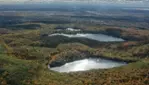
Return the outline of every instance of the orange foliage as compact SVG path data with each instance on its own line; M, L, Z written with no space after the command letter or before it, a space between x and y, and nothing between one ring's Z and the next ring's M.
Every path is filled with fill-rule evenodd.
M127 47L131 46L136 45L136 42L124 42L123 45L123 47Z

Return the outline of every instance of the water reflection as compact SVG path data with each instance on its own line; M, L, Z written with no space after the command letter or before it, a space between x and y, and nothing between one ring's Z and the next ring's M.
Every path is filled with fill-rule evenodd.
M102 59L98 58L99 59L94 58L90 58L88 59L78 60L73 62L67 63L64 65L63 66L50 68L52 70L60 72L71 72L80 71L84 71L92 69L105 69L121 66L127 64L124 62L117 62L115 61Z
M72 38L86 38L94 40L107 42L120 41L125 41L121 38L119 38L115 37L102 34L82 34L84 33L70 34L58 33L54 33L56 34L52 34L48 36L57 36L58 35L67 37Z

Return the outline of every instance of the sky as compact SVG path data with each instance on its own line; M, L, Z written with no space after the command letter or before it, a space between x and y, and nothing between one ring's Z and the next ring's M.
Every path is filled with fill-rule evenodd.
M45 3L58 2L110 2L123 3L136 3L134 2L141 3L149 3L149 0L0 0L0 4L11 4L24 3L42 3L40 2Z
M122 2L120 3L127 2L131 2L129 1L134 2L145 2L145 3L149 1L149 0L0 0L1 5L3 3L25 3L29 2L27 3L32 2L34 3L39 2L50 2L48 3L53 2L57 2L61 1L62 3L62 1L67 2L76 2L74 1L83 2L89 2L87 1L92 2L97 2L101 1L114 2L114 1L117 2Z

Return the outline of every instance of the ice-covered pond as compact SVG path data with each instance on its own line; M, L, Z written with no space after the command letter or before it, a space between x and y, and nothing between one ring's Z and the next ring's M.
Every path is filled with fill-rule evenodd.
M108 42L121 41L125 41L121 38L119 38L115 37L102 34L96 34L84 33L70 34L59 33L55 33L53 34L48 35L51 36L59 36L57 35L62 36L63 36L71 38L86 38L99 41Z
M99 58L88 58L86 59L78 60L64 64L64 65L57 67L52 67L51 69L49 65L50 70L56 71L59 72L68 72L66 73L70 72L83 71L94 69L106 69L116 67L122 66L127 64L125 62L121 62L110 60L103 59Z

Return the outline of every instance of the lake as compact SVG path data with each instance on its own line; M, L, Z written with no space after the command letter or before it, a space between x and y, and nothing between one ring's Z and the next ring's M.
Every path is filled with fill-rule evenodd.
M124 41L124 39L115 37L102 34L96 34L84 33L70 34L58 33L54 33L56 34L51 34L48 36L63 36L71 38L86 38L99 41L108 42L112 42L119 41L117 42Z
M51 69L49 65L50 70L56 71L59 72L65 72L69 73L70 72L85 71L93 69L107 69L115 67L117 67L122 66L127 64L125 62L121 62L110 60L108 60L100 58L88 58L86 59L78 60L64 64L64 65L57 67L52 67Z

